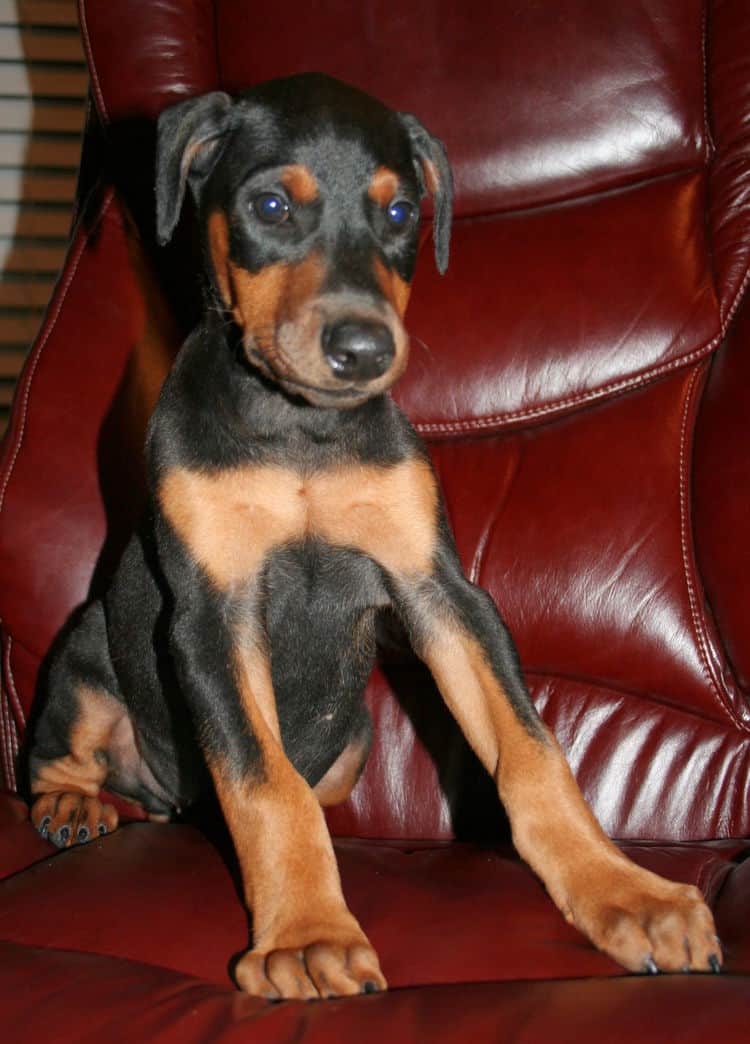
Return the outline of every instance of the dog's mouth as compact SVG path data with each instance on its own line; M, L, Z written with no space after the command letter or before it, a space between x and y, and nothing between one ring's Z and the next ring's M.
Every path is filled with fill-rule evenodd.
M279 372L277 352L273 365L261 351L251 346L246 346L245 351L248 361L260 371L266 378L271 380L293 398L303 398L312 405L325 408L350 408L361 404L380 392L352 385L332 387L325 387L309 382L287 370Z
M316 308L295 321L282 323L269 335L269 330L262 336L246 331L243 341L246 358L266 377L275 382L289 395L302 398L312 405L324 408L353 408L387 391L404 373L408 356L408 338L402 324L394 315L366 312L332 315Z
M287 378L278 381L282 388L289 394L302 397L310 404L317 407L337 409L355 408L381 392L372 392L352 387L343 389L326 389L320 388Z

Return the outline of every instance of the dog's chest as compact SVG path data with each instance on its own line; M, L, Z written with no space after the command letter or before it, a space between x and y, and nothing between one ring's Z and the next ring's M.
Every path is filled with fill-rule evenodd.
M306 476L282 466L248 466L208 474L176 467L165 476L157 492L161 510L186 549L221 590L231 590L258 575L270 553L280 547L309 539L366 553L388 572L413 574L429 572L437 533L437 494L433 474L424 460L410 459L393 466L347 465Z

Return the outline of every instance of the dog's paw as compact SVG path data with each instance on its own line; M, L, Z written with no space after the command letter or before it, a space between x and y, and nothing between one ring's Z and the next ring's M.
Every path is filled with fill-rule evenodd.
M695 886L673 883L634 866L631 872L612 874L610 880L600 880L589 895L581 895L563 911L568 919L589 937L594 944L632 972L654 974L661 972L720 972L723 958L712 915L699 890Z
M40 796L34 803L31 810L31 821L43 838L51 840L58 848L64 848L83 843L115 830L118 824L118 814L112 805L104 805L97 799L73 792L53 792Z
M297 948L287 947L261 952L253 950L245 954L239 961L234 972L237 983L244 992L270 1000L293 999L312 1000L378 992L388 988L376 954L364 936L347 942L322 938Z

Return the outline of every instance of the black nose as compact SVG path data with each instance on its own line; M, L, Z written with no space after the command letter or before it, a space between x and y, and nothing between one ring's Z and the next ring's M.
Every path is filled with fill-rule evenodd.
M341 380L369 380L380 376L387 371L395 355L395 346L391 332L384 323L374 320L342 320L325 326L322 336L323 352L334 375Z

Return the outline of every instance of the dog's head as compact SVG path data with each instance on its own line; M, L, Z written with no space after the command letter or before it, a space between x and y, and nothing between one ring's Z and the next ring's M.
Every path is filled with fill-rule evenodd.
M437 266L442 273L448 263L453 184L444 148L412 115L397 113L360 91L318 73L267 82L234 100L220 91L185 101L165 111L159 119L156 174L157 232L160 243L169 241L178 219L187 184L192 190L204 236L207 272L214 303L228 312L241 330L246 359L289 392L321 407L352 407L388 389L405 370L409 343L403 324L417 253L420 198L429 193L435 202L434 237Z

